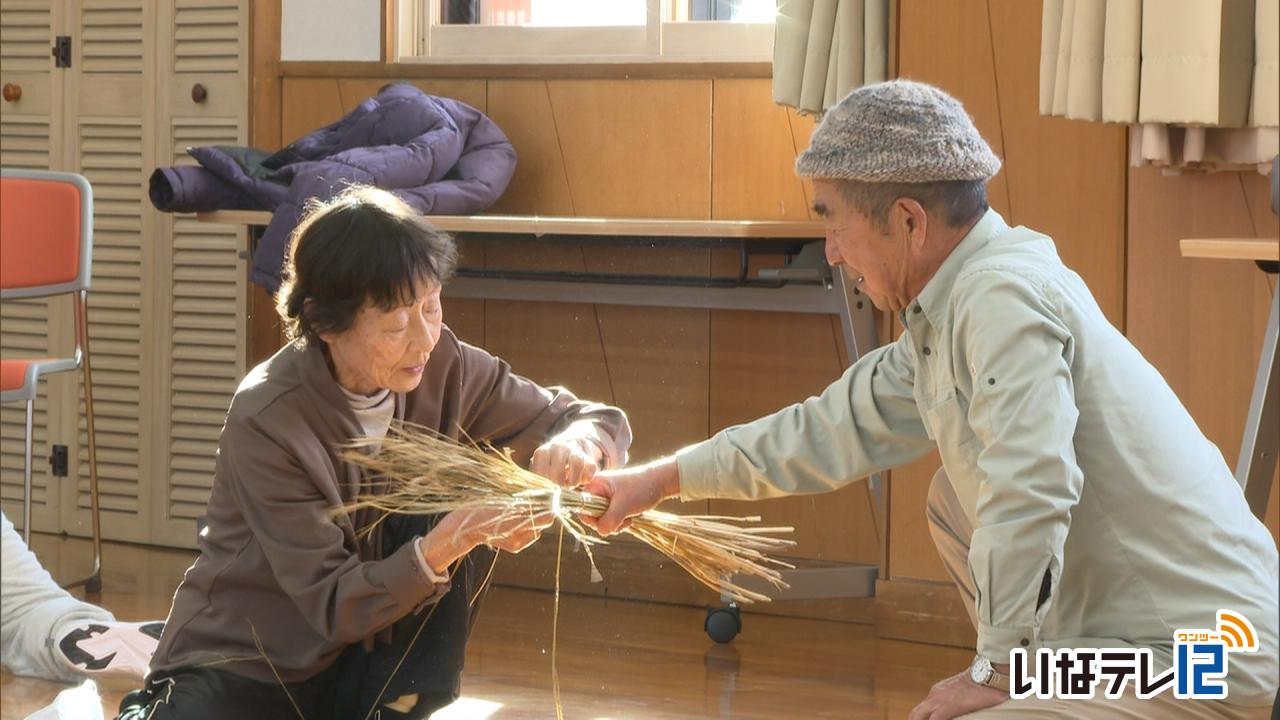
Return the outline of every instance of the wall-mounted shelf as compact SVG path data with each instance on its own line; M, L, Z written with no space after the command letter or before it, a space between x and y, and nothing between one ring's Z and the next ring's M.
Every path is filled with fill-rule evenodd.
M1184 239L1180 241L1181 254L1185 257L1265 261L1280 261L1280 241L1274 239L1242 238L1214 238L1210 239Z

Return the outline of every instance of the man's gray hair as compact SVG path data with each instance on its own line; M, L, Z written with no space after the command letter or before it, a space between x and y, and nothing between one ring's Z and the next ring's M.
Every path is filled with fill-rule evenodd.
M977 218L988 209L985 180L969 180L914 183L870 182L855 180L837 180L842 197L881 232L888 232L888 213L898 198L910 198L920 203L930 215L940 219L952 228L961 228Z

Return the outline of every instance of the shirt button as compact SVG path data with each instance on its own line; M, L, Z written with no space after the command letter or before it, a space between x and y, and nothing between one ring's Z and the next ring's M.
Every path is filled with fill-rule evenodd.
M919 305L915 305L913 308L913 313L915 314L919 314L923 311Z
M923 354L927 356L931 355L931 349L927 346L923 348Z
M1024 638L1020 640L1020 645L1023 647L1028 647L1030 643L1029 639L1025 638Z

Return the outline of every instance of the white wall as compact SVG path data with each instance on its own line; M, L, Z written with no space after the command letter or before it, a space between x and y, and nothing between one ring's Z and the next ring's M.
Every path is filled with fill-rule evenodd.
M381 2L377 0L282 0L281 37L281 60L286 61L377 61L381 59Z

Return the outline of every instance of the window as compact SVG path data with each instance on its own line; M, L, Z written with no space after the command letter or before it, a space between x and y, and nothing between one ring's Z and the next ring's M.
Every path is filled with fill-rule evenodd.
M491 25L543 27L583 27L644 26L646 22L647 0L613 0L607 3L596 0L442 0L440 24L453 25Z
M469 63L562 62L758 62L771 60L776 0L399 0L396 60L404 62Z
M776 0L684 0L683 2L673 3L673 19L688 21L716 21L772 24L776 10Z

